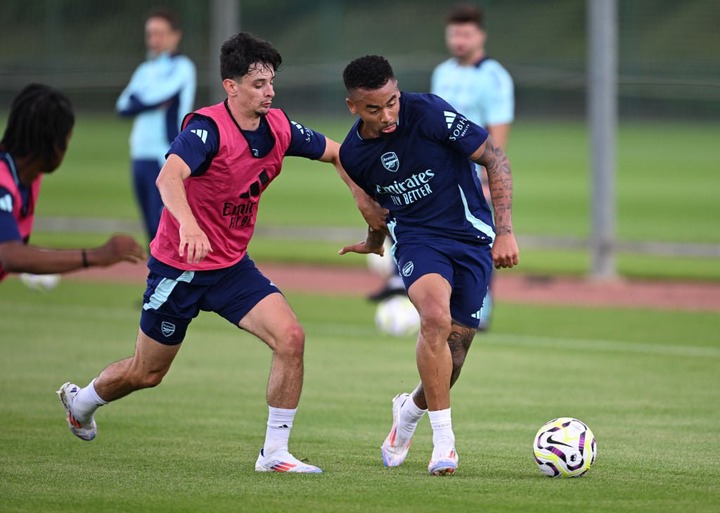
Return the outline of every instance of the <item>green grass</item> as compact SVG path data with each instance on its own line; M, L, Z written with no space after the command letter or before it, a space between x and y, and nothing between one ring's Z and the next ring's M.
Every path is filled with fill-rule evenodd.
M716 442L720 399L720 317L709 313L570 308L499 304L491 333L478 337L453 395L453 418L461 461L459 474L445 480L428 477L426 467L431 447L429 424L423 419L406 464L393 470L382 468L378 449L390 425L390 397L416 383L413 339L380 337L372 326L373 306L360 298L287 293L307 332L305 389L290 446L295 453L326 469L321 476L264 475L253 472L253 463L263 438L266 415L264 392L269 364L269 349L212 314L202 314L190 327L188 338L165 382L155 390L139 392L98 412L99 437L91 443L80 442L68 432L54 390L68 378L85 385L105 364L131 354L138 320L137 304L143 284L120 285L64 281L50 294L32 293L13 278L3 283L1 293L0 383L4 421L0 447L0 510L18 512L234 511L363 512L417 511L549 511L568 510L610 512L717 511L717 483L720 478L720 448ZM543 422L558 416L578 416L594 430L600 450L596 466L581 479L562 481L545 478L535 467L530 450L533 435Z
M617 232L619 240L719 244L720 202L716 200L720 185L715 148L720 125L711 123L625 122L620 127L618 144L617 195ZM514 125L509 150L515 181L514 220L517 234L522 235L588 238L590 230L590 177L587 128L581 122L561 121L518 120ZM38 216L55 216L134 219L138 216L131 188L127 145L130 123L116 118L84 115L79 117L69 152L61 170L46 179L37 210ZM365 227L350 195L331 166L298 158L287 158L282 174L264 194L259 216L259 226L356 227L360 238ZM717 259L654 257L619 254L618 268L621 275L632 277L678 279L720 279ZM335 263L336 243L278 240L256 237L252 244L265 260ZM590 268L587 252L521 248L523 262L520 271L585 275ZM298 119L341 142L352 120L351 116L335 119ZM87 235L35 233L32 240L37 244L89 244ZM94 236L93 241L103 241L103 237Z

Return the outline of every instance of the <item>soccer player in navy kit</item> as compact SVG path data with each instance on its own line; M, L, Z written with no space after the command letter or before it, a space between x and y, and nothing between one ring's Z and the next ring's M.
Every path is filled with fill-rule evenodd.
M92 440L98 432L93 413L101 406L141 389L158 385L168 371L185 337L188 325L201 310L216 312L234 325L257 336L271 348L273 355L267 390L269 412L265 441L254 466L260 472L320 473L319 467L298 460L288 451L288 442L302 388L304 361L304 332L291 308L276 286L256 268L246 249L254 230L261 194L281 170L284 156L299 156L331 163L344 175L339 165L338 143L287 118L283 111L272 108L275 74L283 59L271 44L241 32L224 43L221 49L221 73L227 99L221 103L200 109L186 118L182 132L174 141L157 182L165 205L158 231L150 247L149 273L134 356L110 365L84 389L68 382L58 390L71 432L83 440Z
M450 411L450 389L457 379L479 323L479 314L493 267L508 268L518 264L518 249L512 226L512 177L508 159L484 129L473 123L439 97L429 94L400 93L391 65L381 56L365 56L353 61L345 68L343 76L348 95L346 102L351 112L360 117L340 147L340 160L350 178L389 211L387 226L394 241L393 252L410 297L420 314L421 326L416 349L416 358L421 381L412 394L403 393L393 398L393 426L381 449L385 466L398 466L405 460L417 423L427 409L433 430L434 450L427 470L434 476L455 473L458 462ZM370 230L365 241L342 248L340 253L376 251L384 241L385 233ZM485 200L473 162L487 167L495 221Z

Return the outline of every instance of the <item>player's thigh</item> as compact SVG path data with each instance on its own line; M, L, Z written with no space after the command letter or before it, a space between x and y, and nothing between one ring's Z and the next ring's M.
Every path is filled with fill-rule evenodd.
M233 266L218 283L210 289L201 302L201 309L216 312L233 324L257 336L274 348L274 341L286 339L288 333L295 334L299 328L296 316L277 287L257 269L253 261L247 256Z
M421 317L434 316L449 316L450 306L450 298L452 290L450 284L445 277L437 273L427 273L418 278L408 289L408 296L416 307Z
M401 274L410 298L422 316L439 308L446 312L449 308L449 302L453 284L453 263L446 253L429 244L404 243L396 245L395 254Z
M169 278L150 271L147 280L147 286L143 299L143 304L140 322L140 331L150 339L169 346L179 345L184 339L190 322L197 316L200 310L199 303L208 287L201 285L199 286L193 283L192 273L183 273L176 279Z
M302 339L304 336L296 315L283 295L279 293L273 293L261 299L239 322L239 327L255 335L274 349L292 337Z
M168 345L155 340L139 329L136 344L134 360L134 366L145 374L165 374L169 369L175 357L179 351L181 344Z

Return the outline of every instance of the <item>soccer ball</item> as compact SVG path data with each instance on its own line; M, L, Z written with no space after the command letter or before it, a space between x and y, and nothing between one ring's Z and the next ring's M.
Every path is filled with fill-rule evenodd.
M62 277L58 274L38 274L22 273L19 277L22 282L31 290L47 292L54 289L59 283Z
M403 295L397 295L384 300L380 302L376 309L375 318L376 327L383 333L398 337L414 335L419 331L420 325L420 317L415 307L412 303L409 298Z
M392 245L387 239L384 244L384 255L382 256L372 253L367 254L367 264L370 271L384 279L387 279L391 276L397 273L397 266L391 254L391 249Z
M587 425L575 418L564 417L552 420L543 425L537 433L534 440L533 449L536 462L540 470L549 477L578 477L586 473L593 464L597 455L597 445L594 435Z

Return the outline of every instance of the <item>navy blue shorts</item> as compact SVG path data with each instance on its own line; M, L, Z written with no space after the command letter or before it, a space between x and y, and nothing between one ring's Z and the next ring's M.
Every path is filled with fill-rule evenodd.
M228 268L210 271L183 271L166 265L151 257L148 266L150 270L147 280L147 288L144 295L140 327L147 336L163 344L176 345L183 341L189 324L201 310L215 312L236 326L245 315L264 298L270 294L280 292L278 288L258 270L251 258L246 254L240 262Z
M480 323L483 300L487 293L493 268L493 263L490 246L445 239L434 239L421 242L401 242L394 246L393 253L406 289L422 276L433 273L440 274L451 284L450 312L453 320L462 325L477 329Z

